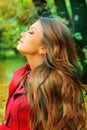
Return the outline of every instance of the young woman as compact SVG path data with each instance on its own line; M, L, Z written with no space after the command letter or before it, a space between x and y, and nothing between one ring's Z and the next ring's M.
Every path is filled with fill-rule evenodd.
M21 33L21 37L19 41L17 46L17 50L21 52L27 58L28 64L24 66L15 72L12 80L9 87L9 96L7 101L6 110L5 122L0 126L0 130L87 130L86 123L86 112L82 93L83 89L79 77L79 72L78 59L76 50L73 39L67 27L61 22L55 18L49 18L41 17L41 18L32 25L31 25L30 29L25 32Z

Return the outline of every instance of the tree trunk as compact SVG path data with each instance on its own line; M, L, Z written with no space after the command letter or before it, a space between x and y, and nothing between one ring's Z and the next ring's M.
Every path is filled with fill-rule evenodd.
M87 67L87 65L85 61L86 59L82 49L86 46L84 45L87 45L87 7L85 1L86 0L70 0L73 14L73 21L74 25L73 23L74 27L73 25L74 31L75 32L80 32L82 36L82 40L78 41L80 40L76 40L77 45L80 47L79 56L81 60L81 63L83 67L83 71L82 78L83 83L87 83L87 72L85 71Z
M65 0L54 0L55 4L57 8L57 12L58 16L62 17L63 18L67 18L65 19L69 20L69 17L68 12L66 7Z
M87 7L85 1L86 0L70 0L73 14L74 29L75 32L81 32L83 37L84 44L87 43Z

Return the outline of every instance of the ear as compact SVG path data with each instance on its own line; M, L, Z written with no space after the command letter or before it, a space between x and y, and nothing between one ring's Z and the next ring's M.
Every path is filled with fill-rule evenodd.
M39 54L46 54L47 52L47 48L45 46L41 46L39 50Z

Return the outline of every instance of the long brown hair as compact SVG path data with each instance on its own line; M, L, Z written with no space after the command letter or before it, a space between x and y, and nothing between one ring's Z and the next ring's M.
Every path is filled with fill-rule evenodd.
M82 91L82 86L79 77L78 69L79 67L77 63L78 63L78 58L76 50L73 39L68 28L61 22L58 19L54 18L44 18L42 17L39 19L42 25L43 29L43 36L42 43L47 47L48 51L45 57L45 60L43 64L37 67L33 70L32 70L28 79L27 80L27 88L29 100L29 102L31 106L30 117L30 121L31 129L34 130L86 130L86 112L84 104L83 96Z

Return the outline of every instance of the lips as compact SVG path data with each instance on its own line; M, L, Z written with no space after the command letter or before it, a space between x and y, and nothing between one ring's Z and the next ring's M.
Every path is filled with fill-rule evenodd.
M23 43L23 42L20 38L19 42Z

